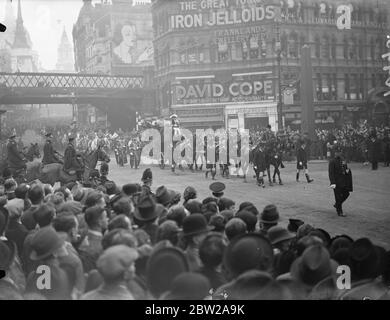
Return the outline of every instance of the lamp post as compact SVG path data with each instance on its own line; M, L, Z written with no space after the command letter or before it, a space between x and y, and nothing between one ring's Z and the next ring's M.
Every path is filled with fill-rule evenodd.
M278 131L283 130L283 122L282 109L283 105L282 90L281 64L281 56L282 52L281 47L280 30L281 14L280 12L276 16L276 44L275 42L276 55L278 70L278 103L277 107L278 119Z

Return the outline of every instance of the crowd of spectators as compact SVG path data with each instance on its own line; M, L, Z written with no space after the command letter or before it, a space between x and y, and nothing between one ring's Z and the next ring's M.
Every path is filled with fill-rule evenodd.
M390 299L390 252L362 234L360 239L352 239L348 234L338 235L298 219L290 219L287 228L285 215L273 203L259 209L248 199L231 199L224 196L224 186L219 182L210 185L210 196L199 200L197 190L191 186L175 191L162 186L155 187L152 171L146 168L140 180L120 186L106 176L94 189L87 182L83 185L72 183L57 189L39 182L19 185L8 175L0 183L0 270L5 270L5 277L0 280L0 300L43 300L47 299L84 300L128 300L225 299L229 300L246 299L292 299L302 300L311 299L334 300ZM337 286L337 268L340 264L351 271L351 288ZM51 288L44 287L42 279L45 275L51 277Z

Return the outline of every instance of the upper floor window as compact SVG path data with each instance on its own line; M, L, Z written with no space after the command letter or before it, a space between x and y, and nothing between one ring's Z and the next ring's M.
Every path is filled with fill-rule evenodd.
M326 34L323 38L322 55L323 58L329 58L330 56L330 42L328 34L327 36Z

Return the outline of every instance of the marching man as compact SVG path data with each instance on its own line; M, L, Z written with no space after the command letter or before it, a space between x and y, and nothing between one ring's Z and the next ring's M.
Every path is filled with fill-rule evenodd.
M306 178L308 183L310 183L314 181L313 179L310 179L307 161L308 163L308 158L306 149L306 145L305 141L302 140L299 148L297 151L297 168L296 181L299 182L300 171L303 170L305 171L305 176Z

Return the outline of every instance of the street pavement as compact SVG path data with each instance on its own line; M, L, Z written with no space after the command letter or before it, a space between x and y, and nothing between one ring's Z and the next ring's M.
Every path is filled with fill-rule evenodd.
M217 173L216 180L226 183L225 196L234 200L237 208L241 202L250 201L254 203L260 212L267 205L273 203L279 208L282 226L287 226L289 218L298 218L316 227L325 229L332 235L348 234L355 239L363 237L368 237L378 245L384 246L388 251L390 247L390 168L379 166L379 171L373 171L368 167L356 162L350 165L353 175L354 191L344 205L344 211L348 217L339 217L333 208L334 200L333 190L329 188L328 163L324 161L314 161L309 163L310 176L315 180L309 185L301 172L300 183L295 182L296 164L292 162L286 164L286 168L281 170L284 186L275 185L271 187L267 184L265 189L258 187L253 176L248 177L246 184L242 178L232 177L228 179L223 178ZM198 192L198 198L203 199L211 194L208 187L212 180L205 178L204 171L193 173L187 169L183 172L178 170L173 174L168 166L164 171L156 166L143 166L137 170L131 169L128 164L124 167L118 167L112 158L109 177L121 186L126 183L140 182L143 170L148 167L152 168L153 176L153 192L159 185L164 185L168 188L182 193L186 186L192 185Z

